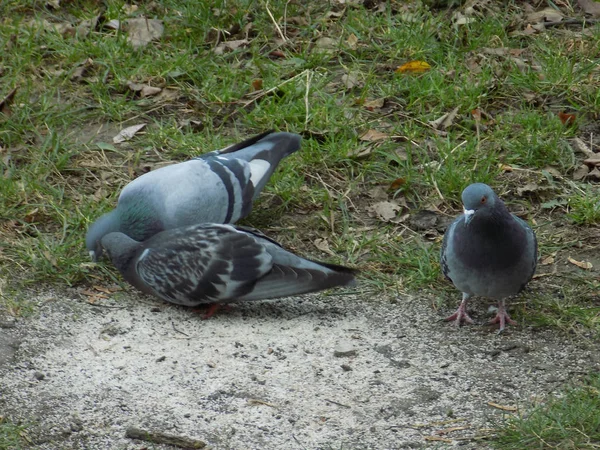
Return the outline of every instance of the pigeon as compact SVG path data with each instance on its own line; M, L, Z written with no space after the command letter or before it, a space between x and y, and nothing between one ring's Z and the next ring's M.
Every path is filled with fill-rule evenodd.
M129 283L143 292L175 304L194 307L205 304L220 304L238 301L252 301L297 295L340 286L354 286L356 270L341 266L308 260L289 252L257 230L225 224L198 224L163 231L141 243L120 232L112 232L101 238L101 244L115 266Z
M116 209L102 216L89 227L86 237L86 246L93 261L97 261L102 253L101 238L111 232L121 232L138 241L144 241L161 231L199 223L210 223L225 224L234 223L251 213L253 201L257 198L281 160L300 149L300 135L283 132L267 132L221 150L211 152L194 159L160 168L145 174L130 182L121 192Z
M516 325L505 309L505 298L519 293L532 278L537 265L537 240L535 234L528 224L516 216L510 213L503 202L487 184L476 183L468 186L461 194L465 212L446 229L441 250L441 265L443 273L463 294L462 302L454 314L445 319L459 326L462 321L473 323L467 312L467 302L473 295L495 299L499 302L497 314L490 324L499 324L499 332L504 331L506 323Z

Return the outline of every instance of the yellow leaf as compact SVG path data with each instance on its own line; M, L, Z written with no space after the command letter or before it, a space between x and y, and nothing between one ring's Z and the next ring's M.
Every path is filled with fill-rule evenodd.
M590 262L584 261L580 261L576 260L569 256L568 258L567 258L570 263L575 265L585 270L589 270L593 268L593 264Z
M416 61L411 61L406 63L399 67L394 71L397 73L423 73L429 70L431 67L427 62L415 60Z

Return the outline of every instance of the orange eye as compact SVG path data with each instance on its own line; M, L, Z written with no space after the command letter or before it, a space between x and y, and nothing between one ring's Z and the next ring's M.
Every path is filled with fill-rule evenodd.
M480 201L481 204L485 204L487 200L487 197L485 196L483 196Z

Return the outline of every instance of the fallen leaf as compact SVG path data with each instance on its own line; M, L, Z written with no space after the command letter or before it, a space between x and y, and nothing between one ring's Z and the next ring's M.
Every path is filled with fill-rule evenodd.
M396 179L390 184L389 189L390 190L396 191L406 184L406 179L401 177Z
M255 91L262 90L263 88L263 80L261 79L254 79L251 84L253 90Z
M242 40L237 40L225 41L220 43L214 48L213 52L218 55L222 55L227 51L233 51L241 47L245 47L249 45L249 41L246 39L240 39Z
M411 61L404 64L398 67L395 71L397 73L423 73L431 69L431 66L427 62L415 60L416 61Z
M60 9L60 0L49 0L46 2L46 6L51 8L54 9Z
M585 13L590 15L593 17L600 17L600 3L596 1L592 0L577 0L579 6L583 9Z
M500 164L500 169L504 172L512 172L513 170L513 168L509 165L504 164Z
M558 115L559 118L564 125L572 125L575 123L576 115L574 114L559 112Z
M507 406L501 405L490 401L486 404L495 408L506 411L515 412L519 409L518 408L513 406Z
M91 58L89 58L74 69L70 77L70 80L79 82L89 73L91 68L95 65Z
M551 22L560 22L564 16L559 11L551 7L547 7L540 11L532 12L526 15L526 20L529 22L536 24L536 23Z
M567 259L570 263L575 265L585 270L589 270L593 268L593 264L591 262L585 261L580 261L576 260L569 256Z
M591 157L586 159L583 161L585 165L591 166L591 167L600 165L600 154L595 154L595 155Z
M361 141L365 141L372 142L384 140L390 138L387 134L374 129L369 129L368 131L363 134L360 138Z
M359 85L360 84L357 73L347 73L349 74L344 74L341 79L342 82L347 89L351 89Z
M352 33L348 38L347 37L346 43L350 49L355 50L357 47L358 41L359 41L356 35Z
M363 105L364 108L370 111L372 111L376 109L379 109L383 107L385 102L385 98L378 98L380 99L369 100L365 101Z
M136 83L129 81L127 84L128 88L134 92L139 93L142 98L147 97L153 96L158 94L163 90L161 88L150 86L146 84Z
M540 190L540 187L535 183L528 183L523 186L517 188L517 194L522 197L526 194L534 194Z
M328 51L334 50L338 48L338 41L328 37L320 37L315 43L315 47L318 49Z
M286 56L284 52L280 50L274 50L269 53L269 55L270 57L275 58L286 58Z
M589 172L585 177L589 179L600 180L600 171L597 166L594 169Z
M390 201L382 201L369 206L368 210L371 217L375 217L382 221L387 222L398 223L405 220L409 215L401 216L399 217L397 213L403 209L403 206L399 204L399 200L392 200Z
M549 255L541 260L540 263L542 265L549 265L554 263L555 261L555 257L551 255Z
M482 111L478 108L471 110L471 114L476 122L481 122L482 117L481 112Z
M323 252L328 254L335 257L335 253L330 249L329 244L327 240L320 238L318 238L313 242L316 248Z
M573 139L573 141L577 150L582 153L588 157L591 157L595 155L595 154L587 144L580 139L580 138L577 137Z
M161 38L164 32L164 28L163 21L158 19L136 18L134 19L129 19L125 21L127 34L128 34L127 41L131 44L134 49L144 47L152 41Z
M6 95L2 101L0 101L0 113L1 113L8 116L11 114L11 109L10 107L14 100L15 95L17 91L17 87L15 87Z
M137 124L139 125L134 125L126 128L120 131L117 135L113 137L113 143L118 144L116 143L121 143L131 139L135 134L145 127L146 124Z
M460 108L456 107L450 112L445 114L439 118L433 121L429 121L429 124L435 129L440 129L445 130L452 125L453 121L457 114L459 109Z
M580 166L573 172L572 178L576 181L580 181L587 177L590 171L590 168L585 164L584 164Z
M366 157L370 155L373 151L373 146L369 146L365 148L361 147L353 148L348 151L347 156L356 159L361 159Z

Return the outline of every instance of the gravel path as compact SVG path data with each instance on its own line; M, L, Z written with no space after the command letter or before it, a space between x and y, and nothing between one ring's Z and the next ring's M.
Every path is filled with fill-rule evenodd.
M553 332L519 325L498 336L493 328L477 325L457 329L441 321L428 299L364 299L353 295L315 296L238 305L219 312L209 320L201 320L201 314L130 293L119 295L119 300L103 300L103 306L90 306L74 291L64 294L50 293L39 297L40 316L15 321L0 316L0 409L4 416L29 423L28 433L32 449L169 449L178 447L157 443L170 437L181 449L205 444L214 449L332 449L467 448L486 448L485 439L499 419L512 412L500 409L526 406L600 364L598 345L580 336L568 339ZM135 429L152 432L154 443L125 437ZM474 318L481 324L486 320L485 305L475 300Z

